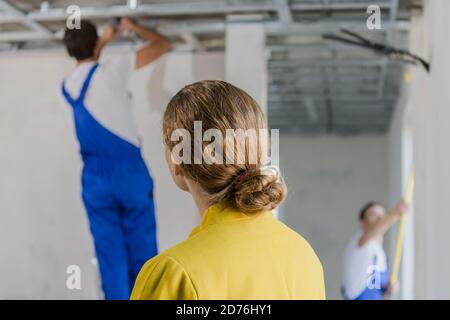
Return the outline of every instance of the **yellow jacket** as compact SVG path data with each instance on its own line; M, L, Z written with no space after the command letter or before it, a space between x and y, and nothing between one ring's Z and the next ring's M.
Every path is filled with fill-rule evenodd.
M273 217L271 212L248 215L225 206L224 204L215 204L207 209L200 225L193 229L188 239L149 260L140 271L130 299L301 299L325 299L325 294L322 265L311 247L301 236Z

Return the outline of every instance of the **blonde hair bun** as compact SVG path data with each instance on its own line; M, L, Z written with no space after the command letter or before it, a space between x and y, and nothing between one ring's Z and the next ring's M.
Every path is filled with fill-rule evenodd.
M275 208L284 200L287 193L287 189L284 183L280 179L278 171L274 172L273 167L266 170L256 170L245 173L237 182L235 185L234 200L238 209L244 212L253 213L264 211L269 211Z

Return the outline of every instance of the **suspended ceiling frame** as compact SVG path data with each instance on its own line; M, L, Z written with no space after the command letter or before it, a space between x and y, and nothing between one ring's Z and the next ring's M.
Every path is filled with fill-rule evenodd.
M387 130L400 90L402 78L402 65L364 50L321 40L321 34L335 33L344 28L360 33L382 42L395 42L405 47L410 18L399 15L399 0L366 1L362 0L272 0L250 1L243 0L183 1L138 1L136 7L134 1L119 1L111 6L109 1L97 1L98 5L91 5L92 1L31 1L35 6L28 10L23 8L25 0L10 1L0 0L0 25L20 25L20 30L0 30L0 49L8 50L59 45L63 32L64 22L68 15L64 4L80 4L82 17L104 22L118 16L131 16L158 29L162 33L174 39L178 46L189 47L195 50L223 50L227 16L241 16L244 21L257 17L264 25L267 35L269 82L269 117L271 126L279 128L284 132L296 132L304 134L340 134L383 133ZM369 32L365 24L367 6L376 2L383 13L382 30Z

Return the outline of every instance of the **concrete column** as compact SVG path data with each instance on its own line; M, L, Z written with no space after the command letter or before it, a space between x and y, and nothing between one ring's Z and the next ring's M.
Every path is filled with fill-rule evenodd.
M265 114L267 110L267 74L265 40L265 33L263 24L252 16L250 22L247 16L230 16L227 18L226 37L225 76L228 82L241 88L251 95L259 104Z

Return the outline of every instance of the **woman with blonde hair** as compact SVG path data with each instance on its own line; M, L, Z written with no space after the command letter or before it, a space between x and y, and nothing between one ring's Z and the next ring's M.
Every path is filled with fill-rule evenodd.
M173 180L179 188L191 194L201 217L201 224L193 229L188 239L149 260L141 270L130 299L325 299L325 293L322 266L311 246L298 234L276 219L271 212L284 200L287 190L276 168L264 166L264 152L267 148L267 139L260 134L246 136L246 142L239 144L238 135L230 136L229 130L254 130L258 132L265 128L264 115L255 100L242 90L224 81L200 81L184 87L169 102L163 118L163 133L166 150L166 158ZM198 124L201 124L201 137L214 130L216 135L213 140L220 143L222 148L217 148L213 153L209 148L213 139L188 139L197 136ZM181 156L184 161L179 161L180 140L186 144ZM221 133L225 138L219 140L216 133ZM244 146L240 151L234 152L239 145Z

